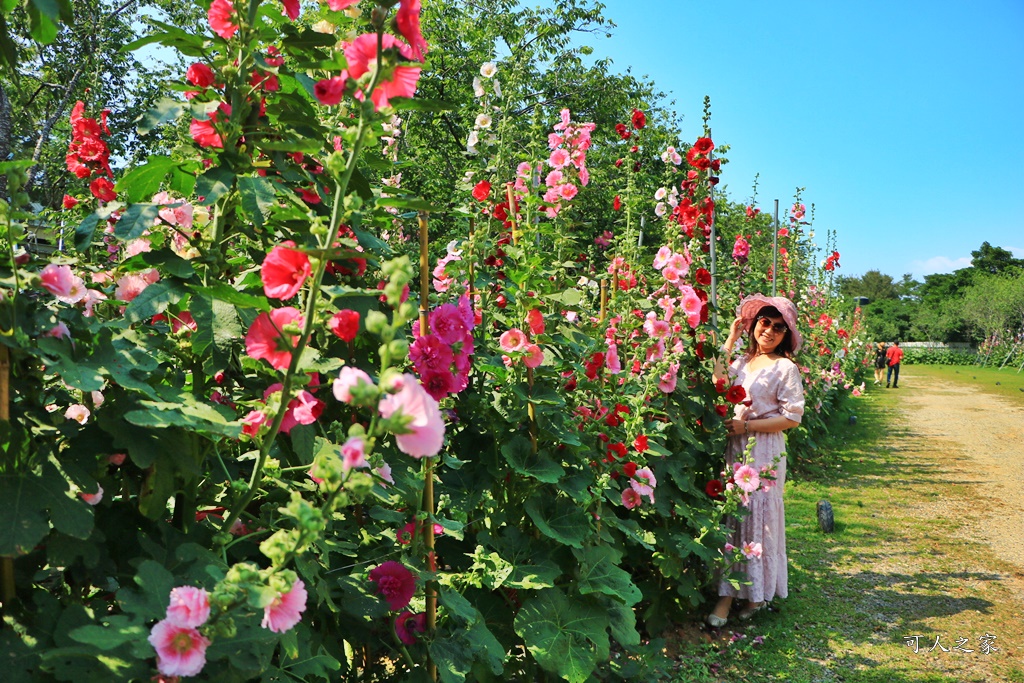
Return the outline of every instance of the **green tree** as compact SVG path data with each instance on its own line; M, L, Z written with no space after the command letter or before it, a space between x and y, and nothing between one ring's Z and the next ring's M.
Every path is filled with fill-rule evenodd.
M1014 258L1012 252L1000 247L994 247L986 240L977 251L972 251L972 268L982 272L992 274L997 274L1012 270L1024 268L1024 259Z

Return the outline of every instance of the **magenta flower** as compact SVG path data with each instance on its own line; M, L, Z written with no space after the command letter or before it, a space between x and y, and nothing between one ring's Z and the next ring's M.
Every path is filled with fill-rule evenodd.
M748 242L741 236L737 236L732 254L733 259L744 261L748 258L750 248Z
M396 439L398 449L415 458L434 456L439 452L443 444L445 426L437 401L428 394L416 378L410 374L404 374L396 384L397 392L386 395L379 403L378 410L386 420L397 412L411 419L407 426L411 433L397 434Z
M274 247L265 258L261 268L261 278L266 296L279 299L290 299L298 292L305 281L311 273L311 268L308 256L304 253L295 249L295 243L289 240Z
M426 632L426 615L422 613L415 615L407 611L403 611L397 618L395 624L395 630L400 640L403 644L410 645L416 643L418 635Z
M605 356L605 364L611 374L619 374L622 370L621 362L619 357L617 345L611 343Z
M623 505L628 509L632 509L637 507L642 504L642 498L640 494L632 488L628 488L623 490L621 497Z
M448 371L455 359L450 345L435 334L429 334L425 336L417 337L409 350L410 359L417 370L421 375L431 371L435 372Z
M265 359L277 370L286 370L291 362L292 351L298 340L298 335L286 335L281 331L286 325L302 323L302 312L293 307L284 307L272 310L269 314L261 313L253 322L246 336L246 352L254 359Z
M654 260L653 266L656 270L660 270L667 265L673 253L670 247L666 246L662 246L657 253Z
M396 561L387 561L369 572L369 581L376 583L376 593L383 596L388 603L391 610L396 612L405 608L409 603L415 591L416 583L415 578L411 571L401 563Z
M279 595L268 605L264 609L264 616L260 625L276 633L283 633L294 627L301 620L301 613L305 611L308 596L302 580L298 578L288 592Z
M463 342L470 332L472 325L467 325L466 317L455 304L445 303L430 312L428 322L431 332L447 344L451 345Z
M339 104L342 100L344 95L347 78L347 72L343 71L340 75L318 81L314 86L314 95L320 103L326 106L331 106Z
M249 436L254 436L258 435L260 429L267 421L267 415L263 411L257 410L251 410L243 419L243 433Z
M155 648L157 655L157 668L160 673L169 676L193 676L199 673L206 664L205 652L211 642L194 628L178 626L166 619L154 625L148 638L149 643Z
M166 614L166 620L176 626L187 628L197 628L208 620L210 613L209 595L205 589L189 586L180 586L172 589L170 593L170 602Z

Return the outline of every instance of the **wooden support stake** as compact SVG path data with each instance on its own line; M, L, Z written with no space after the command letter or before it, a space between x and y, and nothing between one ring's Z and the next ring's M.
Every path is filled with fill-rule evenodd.
M7 423L10 419L10 390L9 386L10 374L10 357L8 347L0 343L0 421ZM13 558L9 556L0 557L0 599L3 603L4 609L8 609L16 594ZM14 468L12 463L7 463L8 467ZM15 474L9 470L5 474Z
M433 573L437 570L433 529L434 525L434 492L433 488L434 458L429 457L423 459L423 474L424 480L423 505L426 515L421 530L426 549L426 559L428 570ZM428 247L428 224L426 211L419 213L420 245L420 305L419 312L420 334L424 336L429 333L428 324L429 279L430 273ZM425 605L427 633L432 636L436 628L437 589L436 582L428 581L425 587ZM428 658L428 670L431 680L437 681L437 666L432 660Z
M607 280L602 280L600 284L600 308L599 321L603 323L606 317L607 309Z
M513 183L506 183L506 193L509 206L508 213L509 220L512 224L512 240L514 245L518 245L521 235L516 218L515 206L514 189Z

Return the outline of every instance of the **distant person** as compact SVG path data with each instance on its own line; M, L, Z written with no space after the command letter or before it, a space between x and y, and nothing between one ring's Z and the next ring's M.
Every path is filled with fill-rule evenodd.
M887 366L886 346L884 342L879 341L875 343L874 354L874 375L875 373L874 385L880 385L885 376L885 370Z
M892 388L898 388L898 380L901 360L904 354L900 347L900 343L897 339L893 344L886 352L888 364L888 370L886 378L886 387L889 388L890 384L890 380L892 380Z

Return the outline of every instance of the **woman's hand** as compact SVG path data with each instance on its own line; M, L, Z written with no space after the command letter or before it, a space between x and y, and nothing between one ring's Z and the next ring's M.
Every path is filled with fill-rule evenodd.
M738 436L746 433L746 421L739 419L726 419L724 422L729 436Z

